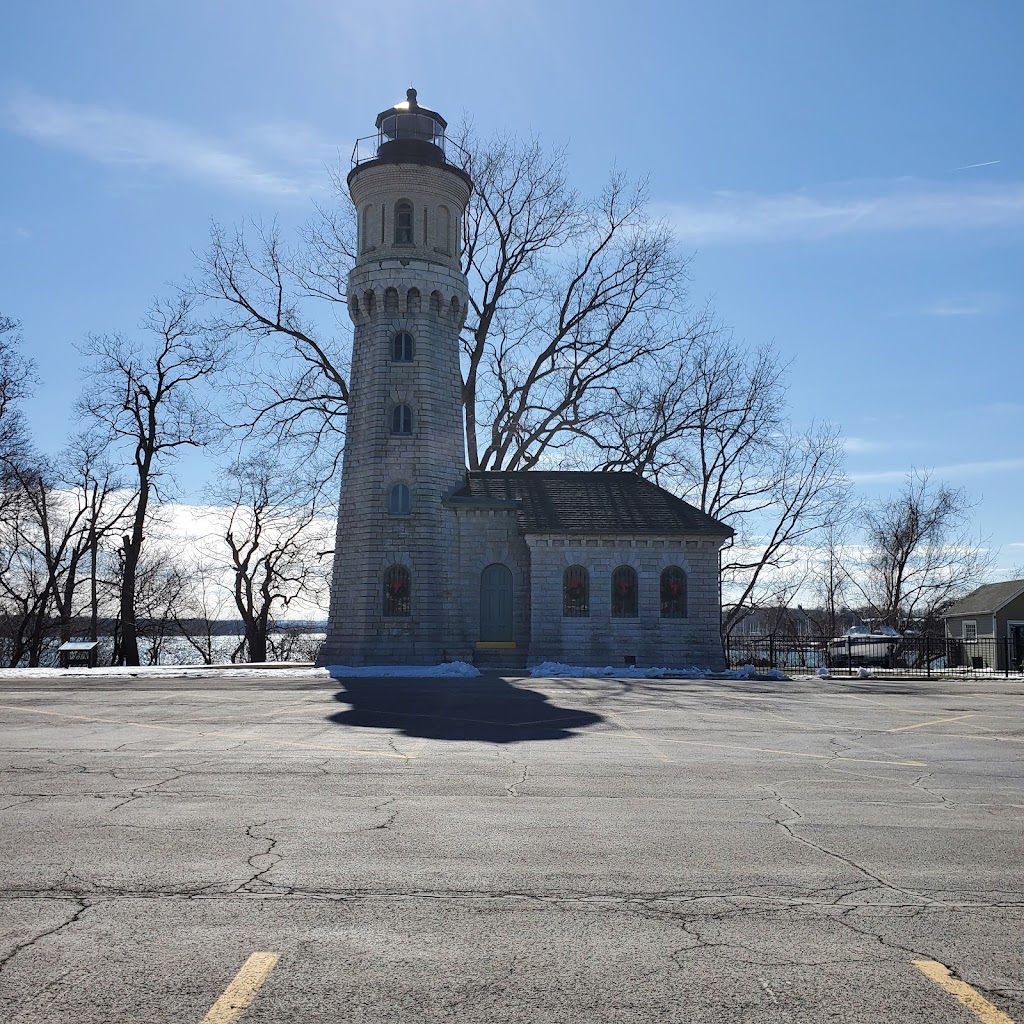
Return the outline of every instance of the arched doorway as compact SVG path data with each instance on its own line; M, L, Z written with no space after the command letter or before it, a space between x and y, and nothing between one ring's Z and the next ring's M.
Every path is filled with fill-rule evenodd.
M487 566L481 575L480 610L480 641L485 642L511 642L513 638L513 578L511 570L504 564L494 563Z

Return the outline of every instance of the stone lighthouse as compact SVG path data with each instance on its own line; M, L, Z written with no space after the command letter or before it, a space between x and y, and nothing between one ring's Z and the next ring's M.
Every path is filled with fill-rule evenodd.
M465 449L459 333L466 314L468 290L460 265L461 225L473 184L467 172L448 157L453 148L445 139L446 122L440 114L419 105L415 89L409 89L406 100L379 114L369 152L357 145L347 182L358 217L358 258L348 277L348 307L354 330L346 443L327 635L319 660L321 664L430 664L468 656L471 650L457 596L456 519L443 500L465 484Z

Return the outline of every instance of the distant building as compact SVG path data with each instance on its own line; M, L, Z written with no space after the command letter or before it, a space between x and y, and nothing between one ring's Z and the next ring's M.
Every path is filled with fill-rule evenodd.
M445 119L420 105L411 89L407 100L378 115L376 148L365 160L357 158L347 180L358 217L359 254L348 280L349 313L355 325L339 519L327 636L320 664L420 664L459 659L502 668L553 660L581 663L723 667L720 637L719 551L733 530L635 474L584 472L466 472L459 334L469 305L467 283L460 266L461 224L473 185L468 173L446 157Z
M1024 669L1024 580L1013 580L981 586L948 609L944 616L946 637L962 643L964 662L975 666L1003 670L1008 666L1017 671Z

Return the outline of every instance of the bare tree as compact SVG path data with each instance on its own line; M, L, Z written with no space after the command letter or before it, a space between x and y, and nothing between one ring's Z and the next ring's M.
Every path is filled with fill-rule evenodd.
M686 336L686 259L678 255L667 227L648 218L645 189L614 173L599 197L585 201L567 185L563 152L547 153L536 143L501 138L480 146L464 134L461 141L473 150L474 191L464 223L464 267L470 283L470 314L463 337L465 368L463 393L468 425L469 464L472 469L527 468L587 441L598 425L617 413L616 375ZM339 210L322 209L295 247L284 245L276 226L253 225L248 236L215 226L196 291L220 304L216 328L251 340L242 389L247 405L246 425L280 438L322 448L325 431L342 431L348 398L347 365L341 353L347 346L346 276L355 254L351 203L336 177L342 196ZM335 334L326 334L320 322L333 323Z
M182 594L174 609L175 621L181 639L197 652L203 663L210 666L221 653L219 624L226 618L233 605L231 594L225 583L220 569L212 559L204 553L187 562L177 565L176 570L180 581L172 588Z
M623 388L620 415L610 420L600 442L604 467L630 470L647 475L737 531L732 544L722 555L722 578L725 595L723 631L727 636L750 611L759 607L785 607L805 582L809 566L808 548L817 545L824 532L845 519L848 492L843 471L844 455L838 432L826 423L795 432L789 424L784 366L771 348L748 350L735 343L706 313L693 335L658 357L659 368L642 367Z
M130 528L123 538L120 600L121 660L130 665L140 664L136 613L137 577L153 500L164 500L168 470L182 448L208 446L219 433L199 386L216 371L223 359L224 347L221 337L196 321L192 301L183 295L171 301L155 303L142 324L147 340L137 343L119 334L90 337L82 352L92 360L87 371L92 382L80 401L80 412L112 448L130 460L135 499Z
M21 349L20 323L0 313L0 455L5 467L17 462L24 463L29 459L30 444L21 409L21 403L32 394L33 387L38 382L34 362L22 356Z
M866 548L862 564L850 575L878 622L901 631L917 620L934 621L953 601L986 580L993 558L972 531L971 512L976 507L964 489L933 481L929 472L914 469L909 472L898 496L864 505L863 520Z
M321 515L324 502L316 472L301 474L286 471L269 452L257 452L240 459L225 472L220 483L210 491L215 501L229 510L222 534L228 550L228 566L235 605L243 623L244 635L231 660L242 657L251 662L265 662L268 655L268 637L277 617L294 603L319 603L326 589L328 570L329 524Z

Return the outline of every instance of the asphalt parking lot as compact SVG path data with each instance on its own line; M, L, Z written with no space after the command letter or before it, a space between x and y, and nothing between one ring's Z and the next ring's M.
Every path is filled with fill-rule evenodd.
M800 682L477 679L302 681L240 676L204 680L0 682L0 1020L9 1024L411 1022L806 1021L1024 1024L1024 722L1021 680Z

